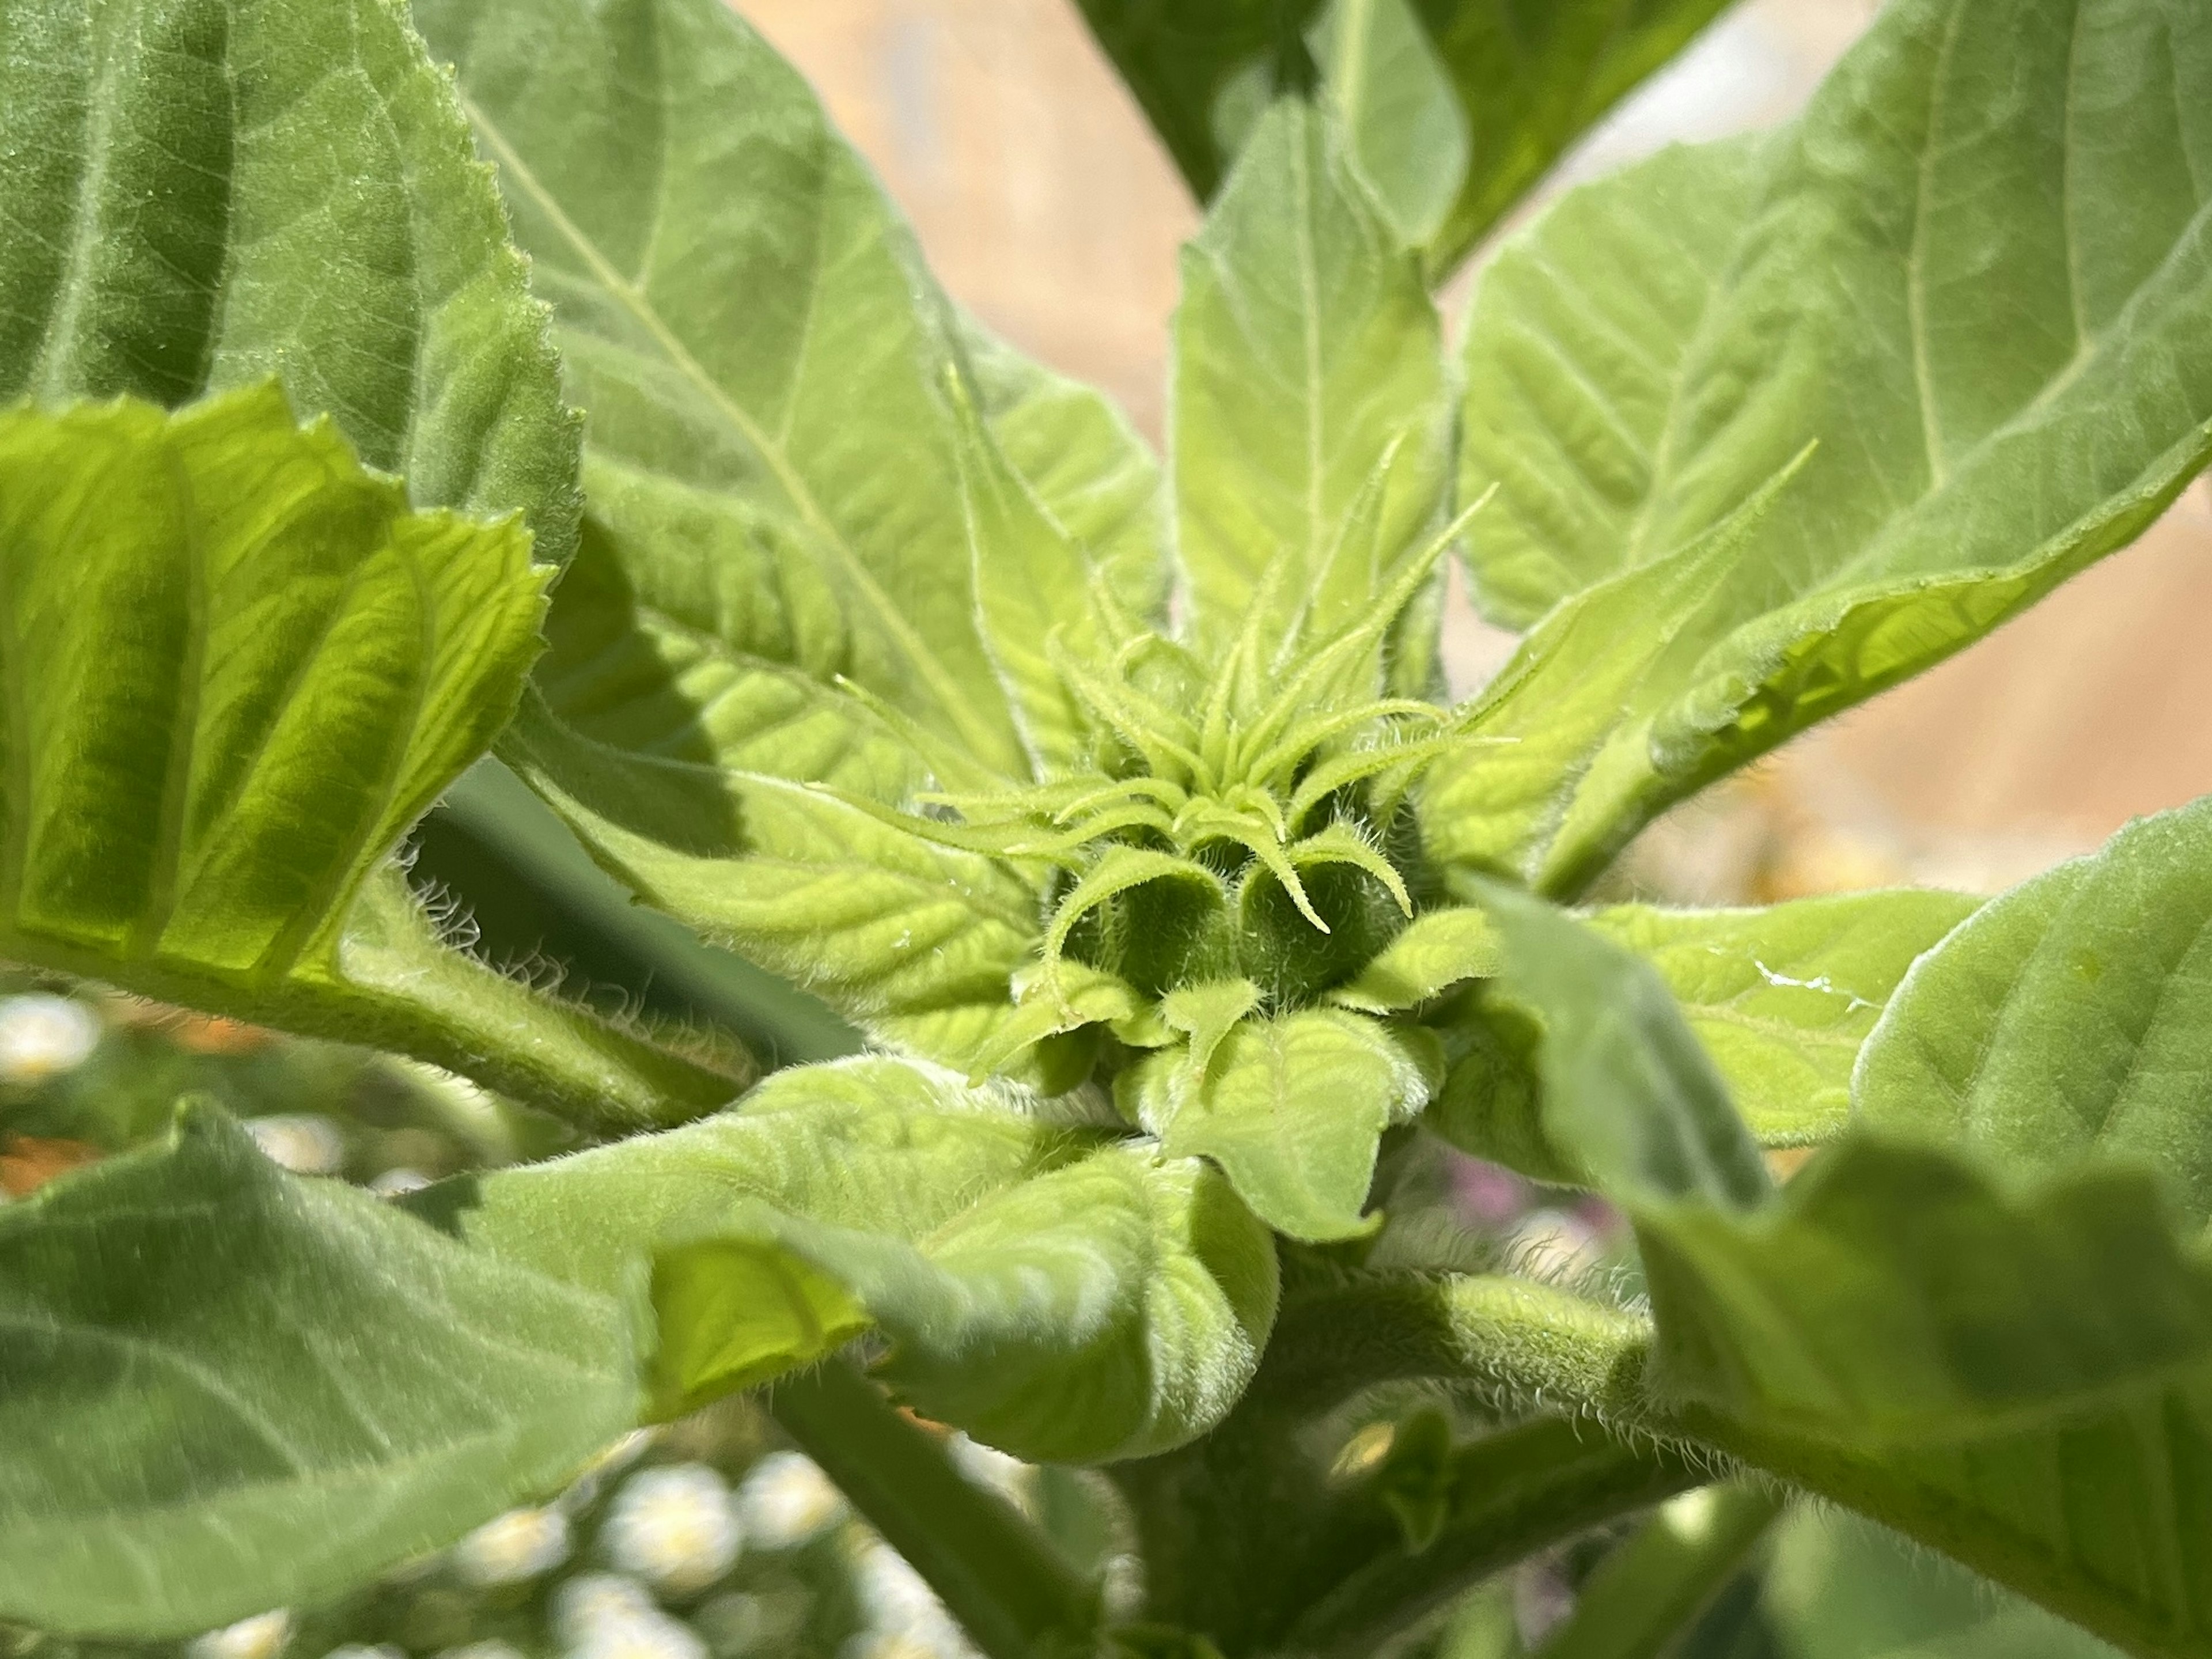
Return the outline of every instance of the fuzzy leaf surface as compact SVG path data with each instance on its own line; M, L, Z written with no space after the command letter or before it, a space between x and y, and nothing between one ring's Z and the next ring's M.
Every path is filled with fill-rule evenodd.
M1850 1116L1852 1067L1888 1000L1913 963L1974 912L1978 902L1962 895L1928 890L1899 890L1812 897L1754 909L1677 910L1640 905L1610 907L1588 914L1589 925L1652 963L1681 1007L1684 1018L1724 1079L1736 1106L1762 1146L1793 1146L1832 1139Z
M884 744L881 723L832 684L842 674L990 769L1025 776L1028 764L976 622L953 386L975 376L1014 449L1041 467L1040 495L1099 542L1122 597L1141 611L1157 596L1158 556L1138 507L1150 469L1131 433L1100 401L986 343L980 373L963 347L980 332L954 313L923 268L910 233L798 76L727 8L707 0L663 0L610 10L570 0L424 1L415 15L434 51L457 63L461 96L486 155L495 161L538 290L552 301L568 394L587 411L585 478L594 527L628 591L619 627L589 614L555 645L542 678L552 710L593 738L704 768L729 765L811 781L827 775L810 731L836 750ZM911 756L878 758L877 788L895 798L922 769Z
M0 696L7 766L0 784L0 936L8 956L249 1020L415 1054L587 1121L635 1127L720 1104L744 1080L695 1066L511 981L445 945L390 860L403 835L507 722L535 652L545 579L522 526L410 511L399 483L364 471L330 422L297 428L283 391L272 385L225 395L173 416L139 402L0 414Z
M1504 511L1476 526L1474 560L1517 619L1565 600L1507 670L1482 729L1521 738L1504 775L1480 750L1438 768L1425 800L1430 844L1448 860L1504 868L1556 893L1574 891L1653 811L1826 715L1891 685L1974 640L2150 523L2212 451L2212 17L2142 0L1914 0L1888 9L1791 127L1759 147L1736 143L1668 155L1580 192L1529 231L1479 295L1470 325L1463 491L1499 483ZM1596 685L1574 646L1602 612L1635 619L1636 671ZM1811 444L1819 446L1759 520L1716 557L1711 534Z
M168 1142L106 1162L0 1211L0 1614L66 1632L144 1638L185 1636L284 1603L329 1595L556 1487L635 1419L636 1389L629 1317L616 1294L587 1291L458 1245L410 1216L337 1182L296 1179L274 1166L236 1125L209 1107L187 1108Z
M532 300L491 180L475 162L451 89L392 0L343 0L307 8L273 0L63 0L9 8L0 27L0 404L131 395L170 408L275 376L303 413L329 413L368 465L404 477L415 503L488 515L524 510L542 560L562 562L575 544L577 428L562 405L543 307Z
M667 1413L814 1361L861 1330L878 1328L893 1343L883 1375L918 1410L1030 1458L1084 1462L1158 1450L1200 1433L1229 1408L1251 1374L1273 1316L1276 1269L1271 1237L1212 1170L1189 1159L1158 1162L1090 1131L1057 1127L1017 1109L1021 1097L1000 1089L971 1089L938 1068L872 1056L779 1073L733 1111L671 1133L432 1190L416 1201L480 1245L588 1288L605 1288L650 1260L660 1326L655 1397Z
M2183 1213L2200 1227L2212 1218L2212 1154L2204 1125L2212 1091L2212 799L2130 824L2094 855L2067 863L2004 894L1913 969L1863 1052L1856 1084L1856 1109L1869 1127L1897 1134L1963 1145L2008 1167L2041 1172L2113 1161L2160 1170Z
M1206 199L1220 188L1257 108L1279 84L1295 84L1307 61L1305 41L1316 36L1348 103L1379 129L1363 143L1363 164L1383 177L1415 133L1430 138L1430 165L1446 175L1447 206L1425 237L1427 266L1437 277L1447 274L1585 129L1680 49L1721 9L1726 0L1568 0L1537 9L1488 0L1343 0L1326 8L1316 0L1077 0L1093 33L1121 72L1194 192ZM1403 54L1379 52L1350 60L1328 36L1348 28L1371 34L1384 27L1366 14L1387 9L1413 14L1459 108L1451 139L1442 139L1429 100L1407 100ZM1377 105L1403 108L1399 125L1382 126Z
M1761 1201L1746 1183L1713 1179L1717 1160L1614 1154L1601 1164L1598 1149L1680 1146L1686 1101L1702 1098L1709 1073L1680 1018L1624 1022L1601 980L1559 967L1575 949L1619 951L1527 898L1516 898L1521 933L1508 921L1508 984L1544 1018L1540 1052L1548 1132L1582 1157L1634 1219L1656 1327L1645 1383L1656 1406L1697 1437L1887 1522L2141 1655L2212 1652L2205 1613L2212 1533L2212 1264L2176 1230L2179 1217L2143 1170L2065 1168L2057 1177L2014 1185L1946 1150L1855 1136L1826 1151L1781 1194ZM1641 1047L1636 1066L1576 1058L1593 1030ZM1910 991L1899 994L1896 1030L1910 1026ZM1985 1020L1979 1036L2001 1050L2005 1035Z
M1135 1116L1158 1136L1167 1154L1211 1158L1262 1220L1291 1237L1314 1241L1352 1237L1372 1229L1363 1218L1382 1132L1417 1115L1439 1081L1440 1060L1428 1034L1339 1010L1310 1010L1271 1020L1245 1019L1228 1027L1196 1065L1185 1048L1164 1049L1146 1059L1125 1085Z
M1266 609L1260 637L1271 648L1289 642L1302 619L1323 640L1357 617L1304 614L1340 539L1355 531L1370 548L1371 580L1357 585L1359 599L1382 585L1430 524L1443 499L1449 416L1437 321L1413 256L1400 248L1377 203L1353 172L1335 123L1293 99L1269 108L1182 260L1182 297L1176 317L1172 426L1177 550L1192 605L1190 634L1203 655L1218 654L1237 635L1255 604ZM1350 523L1363 490L1378 473L1382 495L1365 525Z

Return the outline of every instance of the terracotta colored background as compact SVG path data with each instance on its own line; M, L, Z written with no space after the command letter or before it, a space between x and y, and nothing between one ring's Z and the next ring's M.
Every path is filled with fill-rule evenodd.
M1911 878L1990 889L2094 844L2130 817L2212 793L2212 497L2201 482L2145 539L1954 662L1800 741L1716 799L1654 829L1635 855L1641 878L1680 896L1715 900ZM806 73L912 219L941 281L985 320L1039 359L1105 387L1157 438L1177 245L1195 227L1196 210L1067 0L738 0L738 8ZM1587 140L1554 184L1605 169L1673 139L1709 137L1787 117L1874 13L1874 0L1747 0ZM1477 683L1510 642L1461 612L1449 635L1455 679ZM1455 321L1468 285L1464 274L1444 297Z

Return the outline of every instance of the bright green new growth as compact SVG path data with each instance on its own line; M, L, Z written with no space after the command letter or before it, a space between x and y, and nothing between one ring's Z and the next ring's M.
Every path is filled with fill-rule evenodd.
M7 956L218 1012L420 1055L611 1137L555 1162L451 1179L392 1206L277 1174L214 1110L0 1217L0 1614L72 1631L168 1636L354 1583L555 1484L618 1430L758 1384L998 1659L1098 1650L1103 1601L848 1369L848 1351L913 1410L1031 1459L1107 1467L1144 1565L1138 1652L1360 1656L1388 1649L1514 1561L1741 1464L1755 1479L1672 1507L1595 1578L1559 1651L1653 1654L1748 1549L1784 1490L1892 1525L2148 1659L2212 1656L2212 1272L2203 1257L2212 819L2200 803L1993 901L1893 890L1743 910L1561 909L1667 804L1981 635L2147 523L2212 453L2212 22L2155 0L1897 0L1794 125L1768 137L1674 151L1563 198L1485 265L1455 369L1427 288L1582 126L1715 10L1710 0L1501 8L1479 0L1085 0L1083 9L1211 208L1184 258L1165 470L1109 404L993 341L934 288L908 229L796 76L716 0L34 0L1 10L0 389L1 938ZM492 750L630 894L808 989L866 1033L873 1052L769 1078L667 1050L501 975L446 938L403 867L411 827ZM1650 1306L1492 1270L1435 1196L1440 1141L1603 1195L1629 1218ZM1465 704L1443 696L1437 617L1455 547L1491 614L1527 629L1512 662ZM1465 1413L1407 1415L1371 1469L1334 1462L1381 1384L1448 1388ZM1837 1143L1779 1192L1761 1149Z

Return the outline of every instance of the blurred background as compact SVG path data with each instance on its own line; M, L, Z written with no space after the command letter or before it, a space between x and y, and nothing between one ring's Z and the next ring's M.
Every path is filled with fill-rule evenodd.
M1656 824L1631 851L1620 885L1656 897L1713 904L1910 881L1990 891L2098 843L2130 817L2212 792L2212 493L2201 480L2143 540L1947 666L1802 739L1746 776ZM284 1609L164 1651L187 1659L949 1659L969 1651L928 1593L755 1407L738 1401L617 1446L548 1504L517 1511L338 1606ZM952 295L1030 356L1107 389L1158 440L1177 245L1196 228L1197 210L1066 0L738 0L738 9L806 74L913 221L934 269ZM0 979L0 1201L157 1131L179 1092L215 1093L285 1166L397 1192L447 1174L559 1151L558 1129L435 1071L22 976ZM1864 1522L1805 1506L1674 1651L1681 1659L2082 1659L2112 1650ZM1674 141L1709 138L1785 118L1874 14L1875 0L1746 0L1594 132L1552 179L1551 191ZM1603 1207L1452 1155L1420 1168L1472 1258L1616 1291L1633 1264ZM1599 1534L1528 1565L1476 1594L1419 1652L1429 1659L1507 1659L1535 1648L1615 1534ZM1092 1476L1028 1469L954 1437L965 1467L1011 1494L1116 1596L1133 1590L1113 1506ZM1455 689L1478 685L1511 647L1460 598L1447 633ZM1340 1427L1347 1479L1388 1453L1397 1413L1438 1403L1389 1401ZM0 1659L124 1653L0 1626ZM1481 271L1480 256L1443 297L1455 325Z

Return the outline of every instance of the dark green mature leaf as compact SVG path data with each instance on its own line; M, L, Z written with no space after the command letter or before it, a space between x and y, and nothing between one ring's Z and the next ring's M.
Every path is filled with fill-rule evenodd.
M562 407L542 308L531 300L490 180L473 161L453 95L392 0L337 0L306 8L276 0L56 0L0 13L0 402L131 395L167 406L276 376L301 410L331 415L368 465L404 476L416 504L492 514L524 509L543 559L563 561L574 544L576 426Z
M1764 1146L1795 1146L1830 1139L1843 1128L1850 1115L1852 1068L1869 1033L1912 963L1975 911L1978 901L1961 895L1929 890L1896 890L1812 897L1766 908L1705 911L1621 905L1589 913L1589 925L1650 962L1681 1006L1687 1024L1710 1054L1753 1133Z
M1200 1433L1229 1408L1251 1374L1273 1316L1276 1279L1272 1240L1216 1174L1193 1160L1165 1160L1021 1113L1018 1094L968 1087L941 1070L878 1056L779 1073L735 1110L678 1131L434 1190L416 1202L451 1219L471 1241L592 1289L609 1287L650 1258L661 1326L655 1385L666 1412L807 1364L872 1325L892 1339L886 1379L922 1411L1024 1456L1076 1462L1154 1452Z
M883 743L880 722L831 684L842 674L1008 776L1028 773L1005 697L978 633L957 449L963 324L934 289L908 232L860 161L836 137L805 82L728 9L713 0L663 0L610 10L572 0L422 1L415 15L435 52L457 62L462 100L503 182L538 290L552 301L569 393L588 411L586 477L594 526L630 590L621 628L580 626L556 645L544 681L554 711L594 738L690 763L817 779L823 762L787 725L802 720L843 745ZM1158 552L1133 508L1147 469L1127 429L1096 400L989 348L981 404L1006 422L1010 446L1050 470L1040 486L1099 546L1124 599L1146 609L1158 597ZM921 769L911 758L878 783L894 797Z
M1126 1075L1125 1107L1174 1155L1213 1158L1255 1212L1279 1231L1310 1241L1345 1239L1372 1230L1363 1218L1382 1132L1417 1115L1437 1085L1442 1067L1432 1036L1417 1028L1395 1029L1356 1012L1311 1009L1271 1020L1233 1023L1206 1046L1162 1049Z
M1340 84L1337 89L1356 124L1379 129L1359 141L1362 165L1385 178L1413 132L1429 137L1429 164L1450 192L1439 222L1424 226L1427 264L1434 276L1447 274L1583 131L1683 46L1721 9L1726 0L1564 0L1535 8L1504 0L1340 0L1330 9L1314 0L1077 0L1096 36L1116 64L1195 193L1207 198L1219 187L1255 110L1278 86L1297 86L1311 70L1310 39ZM1403 25L1376 13L1416 15L1431 62L1449 82L1462 128L1447 137L1428 99L1407 100L1407 57L1403 49L1361 58L1341 37L1391 40ZM1389 125L1383 106L1396 100L1406 112Z
M1667 155L1566 203L1504 262L1470 323L1465 489L1499 483L1507 509L1477 535L1474 558L1516 617L1600 575L1578 605L1639 618L1644 660L1624 683L1592 685L1561 617L1530 641L1488 720L1522 738L1521 763L1553 774L1496 794L1484 754L1440 769L1427 805L1431 845L1447 860L1509 868L1555 892L1575 889L1654 811L1827 714L1883 689L1966 644L2142 529L2212 453L2212 170L2191 161L2212 150L2212 15L2139 0L1910 0L1889 9L1792 128L1755 152L1741 143ZM1768 514L1721 556L1705 537L1812 441L1820 447ZM1610 294L1622 268L1644 275L1649 304Z
M537 644L546 570L532 565L523 526L410 512L400 484L365 472L329 423L297 429L283 392L273 386L225 396L174 416L131 400L50 415L27 407L0 415L0 694L8 764L0 788L0 946L7 955L264 1024L402 1049L589 1121L635 1127L720 1104L742 1081L673 1058L447 949L390 860L402 836L509 719Z
M1413 256L1401 251L1373 198L1353 173L1334 123L1290 99L1267 111L1200 234L1183 251L1182 300L1175 324L1173 455L1178 554L1190 594L1189 634L1204 655L1217 655L1234 640L1256 603L1268 612L1260 638L1270 647L1287 641L1340 539L1358 535L1374 570L1358 598L1381 586L1430 526L1443 497L1449 416L1437 320ZM1314 617L1314 637L1325 640L1355 617Z
M2095 855L2065 864L2003 895L1913 969L1866 1048L1856 1082L1856 1109L1868 1126L1889 1133L1966 1145L2013 1168L2050 1172L2108 1160L2149 1165L2168 1177L2185 1214L2199 1226L2212 1218L2212 799L2130 825Z
M1572 957L1598 943L1524 896L1498 911L1509 939L1508 982L1546 1021L1540 1052L1550 1138L1577 1151L1634 1219L1656 1325L1646 1389L1676 1427L1895 1526L2141 1654L2212 1653L2206 1573L2212 1541L2212 1264L2179 1239L2156 1183L2140 1170L2077 1172L2025 1191L2008 1190L1948 1152L1851 1138L1821 1156L1777 1199L1751 1208L1746 1184L1715 1180L1710 1158L1597 1154L1595 1146L1677 1148L1701 1127L1707 1144L1726 1137L1718 1116L1696 1113L1709 1077L1686 1028L1654 1004L1632 1024L1619 1018L1620 988ZM1527 944L1548 946L1536 974L1514 935L1516 914ZM1894 1030L1909 1029L1911 993L1900 997Z
M65 1179L0 1212L0 1613L62 1631L153 1638L185 1634L283 1603L327 1595L554 1486L634 1421L637 1387L620 1285L588 1292L463 1248L364 1193L283 1174L220 1113L188 1108L170 1140Z

